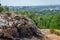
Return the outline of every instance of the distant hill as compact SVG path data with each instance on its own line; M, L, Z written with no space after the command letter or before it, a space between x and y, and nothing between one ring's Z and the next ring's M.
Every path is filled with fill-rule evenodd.
M20 9L29 10L60 10L60 5L50 5L48 6L7 6L11 9L12 8L16 9Z

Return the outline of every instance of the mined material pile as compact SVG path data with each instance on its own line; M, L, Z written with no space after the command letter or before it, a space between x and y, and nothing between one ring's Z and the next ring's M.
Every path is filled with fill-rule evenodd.
M2 13L4 14L0 14L0 40L29 40L33 37L39 38L39 40L43 40L43 35L40 31L40 29L39 31L36 25L35 25L33 21L29 19L24 16L20 16L16 14L12 13Z

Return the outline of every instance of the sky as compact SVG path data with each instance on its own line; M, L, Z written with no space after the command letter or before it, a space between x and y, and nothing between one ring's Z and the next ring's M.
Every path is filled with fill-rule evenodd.
M60 5L60 0L0 0L0 2L3 6L7 5L8 6L34 6L47 5Z

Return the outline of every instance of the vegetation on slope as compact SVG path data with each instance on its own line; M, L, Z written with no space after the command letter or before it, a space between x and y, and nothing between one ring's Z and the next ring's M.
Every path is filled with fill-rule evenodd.
M39 28L43 28L47 29L45 28L56 29L60 29L60 10L46 10L40 11L28 10L28 11L21 9L16 10L15 8L15 11L13 7L13 10L12 7L10 11L9 9L6 5L5 7L1 7L2 6L0 4L0 8L1 6L0 11L1 10L0 12L4 11L6 11L10 12L12 10L16 12L19 14L24 15L32 19ZM3 8L3 9L2 11L1 9Z

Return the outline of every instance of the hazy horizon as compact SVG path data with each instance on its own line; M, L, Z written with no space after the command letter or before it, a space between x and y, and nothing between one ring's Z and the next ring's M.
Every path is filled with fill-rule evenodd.
M60 5L60 0L0 0L0 2L3 6L7 5L8 6L38 6L51 5Z

